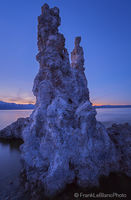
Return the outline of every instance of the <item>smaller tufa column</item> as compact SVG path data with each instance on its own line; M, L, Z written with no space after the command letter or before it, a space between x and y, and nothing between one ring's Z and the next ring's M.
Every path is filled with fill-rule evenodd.
M84 71L86 69L82 66L84 66L84 54L83 49L80 45L81 39L81 37L76 37L75 40L75 47L71 53L71 66L74 68Z

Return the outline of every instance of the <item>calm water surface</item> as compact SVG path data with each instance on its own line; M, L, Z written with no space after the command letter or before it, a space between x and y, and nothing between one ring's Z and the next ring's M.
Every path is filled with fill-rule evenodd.
M97 115L96 117L98 121L100 121L107 127L111 126L114 123L125 123L127 122L131 124L131 108L100 108L98 109L97 110Z
M30 116L30 115L32 112L32 110L0 110L0 129L4 128L5 127L15 121L19 118L22 117L26 117Z
M2 199L2 200L6 199L6 196L10 196L14 190L16 194L19 184L19 177L20 171L22 167L22 163L20 157L20 152L18 146L18 145L11 143L11 144L0 142L0 200ZM105 108L101 109L97 109L97 120L98 120L105 124L106 127L110 126L113 123L122 123L127 122L131 123L131 108ZM0 129L4 128L5 127L13 122L18 118L21 117L25 117L29 116L32 112L32 110L0 110Z
M113 123L123 123L127 122L131 123L131 108L100 108L95 110L97 110L97 115L96 117L98 121L100 121L105 124L106 127L110 126ZM30 115L32 112L32 110L0 110L0 129L1 129L5 127L15 121L20 117L25 117L30 116Z
M15 199L16 194L22 196L21 194L18 194L20 190L19 177L22 166L22 163L20 155L19 146L19 145L14 142L11 142L10 144L7 142L0 142L0 200L10 199L14 198L14 200L18 199L17 198L17 196ZM5 127L15 121L16 121L17 118L21 117L25 117L29 116L32 112L31 110L0 110L0 129L4 128Z

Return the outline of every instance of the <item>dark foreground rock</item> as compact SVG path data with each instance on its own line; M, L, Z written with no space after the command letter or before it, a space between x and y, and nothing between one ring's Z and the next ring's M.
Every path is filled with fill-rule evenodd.
M112 127L108 128L107 130L110 137L116 148L116 150L119 156L119 163L121 170L121 171L125 172L128 176L131 176L131 125L130 125L127 123L123 124L113 124Z
M6 140L13 139L19 139L23 140L22 133L24 129L27 125L29 121L29 118L19 118L18 120L5 128L1 130L0 131L0 139L8 139Z
M70 64L68 51L65 47L65 38L58 30L61 21L58 8L50 8L46 3L42 8L42 12L38 19L38 50L37 59L40 65L39 71L34 81L33 92L36 97L36 105L34 110L29 118L18 125L18 121L13 126L8 127L9 131L9 137L18 137L22 138L24 142L21 146L22 160L23 158L25 164L26 188L30 187L34 195L37 195L37 188L46 196L53 197L65 189L67 185L74 184L83 188L98 186L100 177L107 176L112 172L121 172L131 177L131 171L130 158L131 154L130 147L125 138L124 140L121 132L119 137L114 136L114 129L110 129L107 131L103 125L96 120L96 111L90 102L89 91L87 85L87 81L84 72L84 56L83 49L80 45L81 38L77 37L75 40L75 47L71 54L71 62ZM130 140L131 132L124 131L125 136ZM115 144L117 143L119 147Z

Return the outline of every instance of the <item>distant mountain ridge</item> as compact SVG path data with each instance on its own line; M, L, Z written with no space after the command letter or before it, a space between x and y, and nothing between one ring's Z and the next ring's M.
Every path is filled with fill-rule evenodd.
M16 109L17 110L22 109L20 110L25 109L34 109L34 105L32 104L21 104L11 103L0 101L0 110L11 110Z
M131 108L131 105L104 105L96 106L94 105L95 108Z
M10 103L2 101L0 101L0 110L14 110L12 109L17 110L21 109L19 110L26 109L34 109L35 105L33 104L22 104ZM104 105L96 106L94 105L95 108L131 108L131 105Z

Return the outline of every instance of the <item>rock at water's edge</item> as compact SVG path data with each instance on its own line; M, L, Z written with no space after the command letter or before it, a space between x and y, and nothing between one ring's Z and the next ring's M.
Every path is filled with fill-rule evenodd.
M20 118L15 122L5 128L1 130L0 131L0 139L21 139L21 140L23 139L22 134L23 130L27 125L29 121L29 120L28 116L27 118Z

